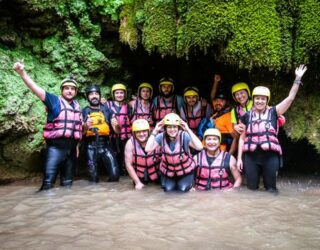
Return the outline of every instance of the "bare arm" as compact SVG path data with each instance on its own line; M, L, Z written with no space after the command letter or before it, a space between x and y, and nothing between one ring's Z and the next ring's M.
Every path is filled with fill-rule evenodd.
M277 106L276 104L276 109L278 116L283 114L288 110L295 98L299 88L301 81L301 79L307 69L307 67L303 65L300 65L297 69L296 67L295 73L296 77L293 85L290 91L288 96L280 103Z
M243 150L244 140L246 136L245 131L245 129L240 136L239 138L238 145L238 150L237 163L237 167L240 172L242 172L243 168L243 164L242 159Z
M230 161L230 169L232 174L235 181L233 187L235 188L240 187L242 182L242 178L240 173L237 168L236 164L237 164L236 160L231 154Z
M125 165L128 172L135 184L135 189L139 190L143 188L144 186L143 182L142 184L136 173L132 165L133 154L132 153L133 145L131 140L128 140L125 147Z
M161 121L157 123L154 129L150 135L147 142L145 147L145 151L149 153L155 150L159 145L155 139L155 138L161 129L164 125L164 123L162 119Z
M189 127L187 123L185 121L181 120L181 126L184 130L185 131L189 134L191 139L189 143L189 146L195 149L200 151L201 149L202 151L203 147L202 143L199 138L195 135Z
M215 74L214 76L214 80L210 95L211 99L211 101L213 100L216 94L218 87L218 86L221 81L221 76L219 74Z
M24 64L22 59L14 64L13 68L20 76L24 82L27 87L42 101L46 100L45 99L45 90L38 86L31 78L26 72L24 69Z
M229 153L232 155L236 152L237 146L237 140L236 136L234 136L232 135L233 138L232 143L230 147Z

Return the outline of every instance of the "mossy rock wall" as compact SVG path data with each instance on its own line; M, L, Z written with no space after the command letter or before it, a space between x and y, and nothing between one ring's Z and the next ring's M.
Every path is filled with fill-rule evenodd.
M41 131L45 121L44 105L27 89L20 78L12 69L13 63L18 59L24 59L27 70L35 81L48 91L59 94L60 80L72 73L80 84L78 99L83 106L87 103L84 98L84 88L91 83L101 84L104 94L110 94L110 85L119 81L128 83L129 88L146 79L139 78L128 62L133 58L148 61L157 57L159 68L148 72L158 72L167 60L187 63L191 60L196 63L205 56L212 64L246 70L251 87L262 83L271 87L273 104L282 99L289 90L294 76L293 71L298 62L308 63L309 70L304 80L304 84L287 116L286 132L293 140L306 139L320 152L319 134L320 126L320 114L319 101L320 2L315 0L222 1L212 0L189 1L185 0L70 0L43 1L35 0L0 0L0 89L2 95L0 99L0 175L15 173L24 174L42 169L39 161L43 142ZM151 77L152 82L155 86L158 80ZM198 74L209 72L201 69ZM140 56L146 52L151 56ZM208 82L200 84L212 84Z

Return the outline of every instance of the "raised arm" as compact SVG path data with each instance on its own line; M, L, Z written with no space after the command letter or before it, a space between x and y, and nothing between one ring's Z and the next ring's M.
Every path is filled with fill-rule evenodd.
M190 146L195 149L200 151L201 149L202 151L203 147L202 143L199 138L195 135L189 127L187 123L185 121L181 120L181 126L184 130L185 131L189 134L191 139L189 145Z
M147 142L145 147L145 151L149 153L156 149L159 145L155 139L155 138L161 129L163 128L164 124L163 120L161 120L161 121L157 123L154 129L150 135Z
M300 86L302 77L307 69L308 68L304 65L300 65L300 66L296 68L295 72L295 76L296 76L292 87L290 91L288 96L281 102L277 105L276 106L276 110L278 115L282 115L283 114L288 110L295 98L298 91L299 87Z
M26 72L24 68L24 64L23 60L20 60L14 64L13 69L20 75L24 82L27 87L42 101L46 100L45 99L45 90L38 86L31 78Z
M218 86L221 81L221 76L219 74L215 74L214 76L214 80L211 91L210 95L211 101L213 100L216 94L218 87Z

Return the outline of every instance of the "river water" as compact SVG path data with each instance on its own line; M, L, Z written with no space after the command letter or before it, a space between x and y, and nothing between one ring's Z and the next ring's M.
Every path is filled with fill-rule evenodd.
M0 249L142 249L304 249L320 249L320 180L304 178L278 179L278 186L281 192L277 195L271 194L262 191L252 192L243 187L240 191L206 192L195 191L183 194L175 193L164 193L159 186L151 185L140 191L135 191L129 178L122 178L119 183L110 183L102 182L97 185L90 185L84 180L75 181L73 189L55 188L47 192L35 193L41 183L27 184L23 183L4 186L0 186Z

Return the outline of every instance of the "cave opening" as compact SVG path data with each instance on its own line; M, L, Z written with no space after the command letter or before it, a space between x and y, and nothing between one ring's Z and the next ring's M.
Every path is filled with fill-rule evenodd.
M247 70L240 69L235 66L226 65L215 61L210 55L202 55L204 54L195 55L187 59L183 58L178 58L171 56L162 57L156 54L149 54L141 48L132 52L128 47L124 46L123 50L124 66L132 73L132 77L127 84L134 92L140 83L145 81L151 83L154 88L154 96L158 94L158 84L160 79L165 76L171 76L175 83L175 90L176 94L183 95L184 88L188 86L195 86L199 88L202 97L210 101L210 93L215 73L219 73L222 77L222 85L226 90L230 90L231 105L233 105L231 95L231 88L233 84L240 81L247 82L252 89L250 74ZM319 169L318 162L320 162L320 156L313 145L309 144L307 140L292 141L281 127L279 134L279 139L283 149L283 167L280 169L279 174L288 175L300 174L315 175L319 175ZM272 78L271 73L263 74L263 80L269 81Z

